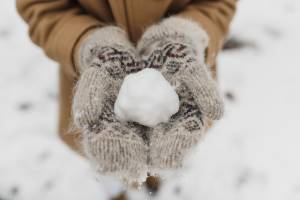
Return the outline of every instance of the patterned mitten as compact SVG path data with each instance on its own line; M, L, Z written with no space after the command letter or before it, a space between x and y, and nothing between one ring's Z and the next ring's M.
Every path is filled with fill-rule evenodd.
M104 28L99 29L92 33L83 41L78 54L78 63L81 76L75 89L72 109L75 127L82 131L82 140L83 150L99 172L105 174L109 174L123 178L123 177L136 178L146 169L147 153L147 146L143 138L145 131L145 127L132 123L122 123L117 120L114 114L113 107L124 77L129 73L135 72L141 69L135 49L129 41L124 31L116 27L109 26Z
M180 99L180 108L178 113L173 116L168 123L160 124L150 135L150 164L152 169L179 168L182 164L183 157L189 149L196 144L201 136L205 131L208 121L221 118L223 111L223 104L218 91L216 83L211 76L208 68L205 64L205 50L208 44L208 36L204 30L196 23L189 20L177 17L170 17L157 24L148 28L142 37L138 45L139 51L146 63L146 67L155 68L161 71L165 78L175 87Z

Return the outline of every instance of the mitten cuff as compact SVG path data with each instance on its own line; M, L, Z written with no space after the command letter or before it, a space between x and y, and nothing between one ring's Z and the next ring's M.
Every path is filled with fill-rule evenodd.
M188 133L184 130L179 129L179 131L169 135L165 135L161 133L156 134L151 137L150 152L150 162L149 167L151 172L158 173L162 170L169 169L181 169L184 164L184 159L186 155L193 147L197 144L204 134L205 130L200 130L197 132L192 133Z
M107 26L93 31L82 43L77 56L77 60L79 71L80 73L90 66L91 63L94 58L97 54L97 49L100 49L104 47L116 47L119 49L123 49L126 51L133 52L135 51L133 46L129 40L127 35L125 31L120 28L116 26Z
M192 47L196 52L198 58L204 58L204 53L209 43L209 39L208 35L204 29L197 23L189 19L184 18L180 17L169 17L157 24L150 26L143 35L138 45L139 52L150 51L146 48L151 48L152 44L158 41L165 40L169 40L173 42L178 42Z
M84 134L82 144L86 155L90 160L97 171L102 174L114 176L115 177L121 179L125 178L131 180L136 180L140 178L144 173L145 175L148 169L146 165L147 159L147 147L141 138L129 138L125 136L119 136L121 135L113 136L115 134L109 132L103 133L94 133L88 132Z

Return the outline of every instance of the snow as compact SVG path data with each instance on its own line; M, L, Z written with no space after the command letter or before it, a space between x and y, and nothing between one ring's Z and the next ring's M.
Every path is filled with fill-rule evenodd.
M167 122L172 115L179 111L179 98L174 88L170 84L163 76L160 72L154 69L144 69L138 72L130 74L126 76L123 82L116 101L114 108L115 113L118 118L122 121L132 121L149 127L153 127L162 122Z
M300 144L299 114L300 110L300 62L299 58L300 30L299 22L300 16L300 2L296 0L241 0L239 4L239 10L233 23L230 36L237 38L246 44L243 48L221 52L219 59L219 77L220 85L226 99L226 110L225 117L213 127L192 154L182 172L165 183L156 200L197 200L201 199L212 200L300 200ZM57 135L57 80L58 68L55 63L45 58L41 50L32 44L26 34L26 26L16 14L14 1L3 0L0 7L0 56L1 60L0 75L0 185L0 199L9 200L46 200L69 199L76 200L87 199L91 200L108 199L109 194L105 180L97 182L88 162L64 146ZM141 192L130 191L130 200L139 200L146 199Z

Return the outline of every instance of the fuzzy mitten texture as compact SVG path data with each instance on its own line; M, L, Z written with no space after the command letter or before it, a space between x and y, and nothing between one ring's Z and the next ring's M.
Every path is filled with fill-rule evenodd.
M123 177L136 178L146 170L147 152L147 145L143 138L146 130L146 128L140 125L132 123L122 123L117 120L113 111L113 107L124 77L129 73L135 72L140 70L139 60L135 49L128 40L124 31L116 27L107 27L96 30L83 42L78 56L79 70L81 75L75 90L72 108L75 127L82 131L82 143L85 154L89 158L100 173L110 174L123 178Z
M208 36L201 26L194 22L189 20L177 17L170 17L157 24L148 28L142 37L138 45L138 49L145 63L146 67L153 68L160 70L166 79L175 87L180 99L180 109L178 113L171 118L170 122L159 125L150 135L150 162L151 168L157 169L174 168L179 168L182 164L183 157L189 149L196 144L205 130L207 119L213 120L220 119L223 113L223 103L218 91L216 83L211 76L208 68L205 64L205 50L208 45Z

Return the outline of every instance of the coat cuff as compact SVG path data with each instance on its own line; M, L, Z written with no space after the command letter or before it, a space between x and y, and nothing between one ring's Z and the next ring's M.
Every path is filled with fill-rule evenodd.
M197 23L205 30L208 35L210 39L208 44L208 48L206 50L206 62L210 67L214 66L216 61L216 57L223 43L222 36L221 36L219 31L213 26L211 21L208 17L201 13L196 10L190 10L192 9L184 11L177 15L178 16L183 18L192 20ZM214 73L216 72L211 71Z

